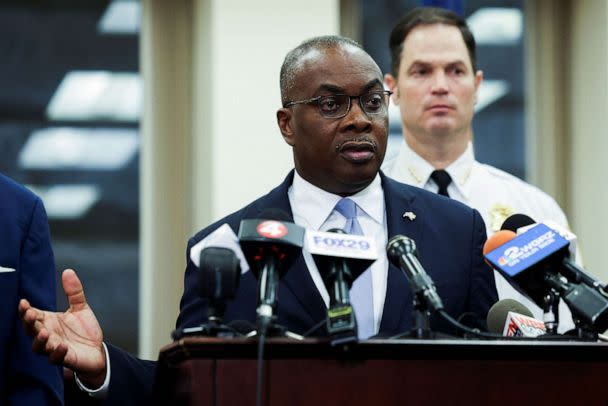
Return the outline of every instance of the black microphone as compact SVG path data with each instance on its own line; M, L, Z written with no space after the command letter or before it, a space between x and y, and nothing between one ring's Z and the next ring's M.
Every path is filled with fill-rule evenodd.
M573 233L555 222L548 222L545 224L558 233L567 240L570 245L568 250L569 254L564 256L562 266L560 271L570 282L577 283L583 283L593 288L603 295L607 297L606 285L587 273L587 271L580 267L573 258L575 258L577 238ZM532 225L537 222L527 215L518 213L510 216L502 223L501 230L509 230L515 232L520 228Z
M341 344L357 340L357 329L356 318L351 304L349 291L354 281L375 261L377 251L373 240L367 237L347 234L342 230L337 228L324 232L308 230L306 234L307 248L312 255L329 294L330 301L327 315L327 328L332 345Z
M397 235L390 239L387 245L387 256L391 263L399 268L403 271L409 282L414 294L430 309L437 312L444 309L443 303L437 292L434 282L426 272L418 260L415 241L403 235Z
M536 223L532 218L524 214L517 213L512 215L505 219L501 226L500 230L509 230L515 232L520 228L528 226Z
M608 326L608 298L596 289L583 283L570 282L562 274L564 267L564 259L568 254L568 241L555 231L544 224L540 223L526 232L507 241L502 244L494 244L492 240L500 237L498 233L486 241L486 246L499 246L489 252L484 247L485 258L504 276L513 282L514 286L524 293L540 306L544 308L546 303L546 297L551 295L552 290L558 292L571 311L578 326L582 323L585 327L597 332L603 332Z
M258 327L261 333L265 333L274 320L278 297L279 280L284 276L296 258L300 255L303 244L305 229L293 223L291 217L283 211L278 209L268 209L263 211L258 219L247 219L241 221L238 237L242 250L254 276L258 279L258 305L257 309Z
M194 327L188 327L176 330L171 334L174 340L187 336L233 336L241 334L231 327L223 324L223 319L227 301L234 298L238 289L241 273L240 260L231 248L209 246L200 251L199 259L196 263L199 269L199 279L198 283L200 295L207 300L207 323Z
M236 255L231 249L220 247L207 247L201 251L199 266L200 270L199 283L201 295L208 300L208 321L214 321L221 322L225 311L226 301L235 297L239 285L241 272L240 262Z

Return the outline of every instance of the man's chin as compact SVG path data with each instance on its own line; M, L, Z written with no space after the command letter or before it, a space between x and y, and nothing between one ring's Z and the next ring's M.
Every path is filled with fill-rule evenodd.
M376 176L378 172L379 168L375 167L376 169L369 168L369 170L364 171L360 170L355 172L348 173L341 177L341 194L352 194L357 192L363 189L369 185L373 181Z
M454 132L455 128L453 122L446 120L441 120L441 122L437 122L427 127L427 132L432 135L436 137L443 137L448 136Z

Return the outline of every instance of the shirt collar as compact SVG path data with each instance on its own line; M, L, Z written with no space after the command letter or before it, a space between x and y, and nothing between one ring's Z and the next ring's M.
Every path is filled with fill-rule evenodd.
M469 142L466 149L462 155L446 168L446 170L450 175L454 182L454 184L463 196L468 199L470 192L470 185L471 173L475 160L472 142Z
M308 222L305 226L318 231L322 225L327 219L332 212L336 204L342 197L338 195L328 192L316 186L305 180L295 170L293 182L291 186L291 195L294 197L291 199L292 211ZM349 197L362 209L365 214L379 224L383 224L384 218L384 195L379 174L376 174L374 180L364 189Z
M407 142L402 142L400 153L395 165L401 166L400 171L409 175L416 186L423 188L429 181L431 173L436 169L432 165L416 153L408 146ZM469 182L470 176L475 160L472 143L469 142L465 151L460 157L445 169L449 174L453 180L454 185L467 199L470 192Z

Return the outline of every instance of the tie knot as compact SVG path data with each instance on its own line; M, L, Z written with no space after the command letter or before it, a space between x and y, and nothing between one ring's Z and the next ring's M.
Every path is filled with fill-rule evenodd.
M357 219L357 215L358 207L354 201L348 198L342 198L336 205L334 209L336 211L345 217L347 221L343 229L347 234L363 235L363 231L360 224Z
M442 169L443 170L434 170L430 176L437 185L438 187L438 194L446 196L449 196L447 190L448 187L452 180L452 179L448 172Z
M352 200L348 198L343 198L335 205L335 210L342 215L347 219L353 219L357 217L357 207L356 203Z

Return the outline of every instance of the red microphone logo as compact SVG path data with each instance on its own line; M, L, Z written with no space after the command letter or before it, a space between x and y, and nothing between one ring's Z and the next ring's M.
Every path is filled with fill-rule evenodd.
M256 230L258 234L264 237L271 238L275 239L283 237L287 235L288 231L287 227L282 223L277 221L271 220L267 220L257 225Z

